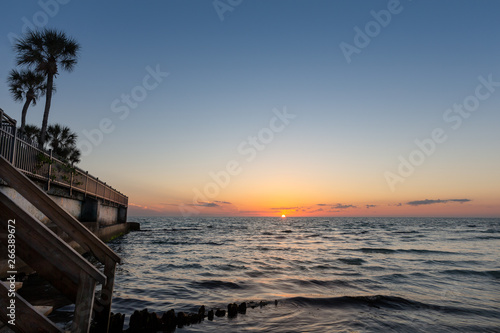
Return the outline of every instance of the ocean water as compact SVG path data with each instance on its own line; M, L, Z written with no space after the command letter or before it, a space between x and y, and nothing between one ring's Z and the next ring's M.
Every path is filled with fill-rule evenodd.
M109 244L123 259L123 264L118 267L112 311L124 313L128 316L135 310L147 309L161 313L168 310L195 312L201 304L209 308L224 308L231 302L270 301L270 305L248 309L247 314L230 319L225 317L182 328L175 332L500 332L500 219L386 218L148 218L133 219L141 224L141 231L131 233Z

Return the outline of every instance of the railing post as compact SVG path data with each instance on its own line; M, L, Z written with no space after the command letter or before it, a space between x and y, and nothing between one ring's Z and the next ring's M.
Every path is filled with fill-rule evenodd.
M12 143L11 151L11 155L10 160L11 164L15 166L16 155L17 139L17 134L18 134L16 125L14 125L14 135Z
M72 187L74 175L73 171L71 171L70 186L70 196L72 196Z
M85 333L89 332L90 328L92 314L92 310L94 302L94 297L96 282L85 272L81 270L80 277L80 283L78 287L77 296L75 304L74 317L72 327L72 332Z
M53 162L52 149L49 150L50 155L50 159L48 169L48 173L47 178L48 176L47 183L47 191L51 190L50 189L51 178L52 162Z
M102 287L100 298L98 300L99 308L99 312L97 317L97 328L103 332L107 332L109 328L110 314L111 313L112 297L113 293L115 276L116 262L107 256L104 265L104 274L107 278L106 283Z
M8 157L4 155L6 153L4 152L5 146L5 141L3 133L3 121L4 113L3 109L0 108L0 156L4 156L6 158Z
M87 196L87 192L88 178L88 171L86 171L85 184L85 190L84 194L85 198Z

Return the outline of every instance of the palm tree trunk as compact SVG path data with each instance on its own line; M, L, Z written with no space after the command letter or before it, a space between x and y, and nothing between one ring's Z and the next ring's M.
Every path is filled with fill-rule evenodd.
M46 137L46 133L48 124L48 119L50 110L52 94L53 90L53 74L48 72L47 77L47 81L46 100L45 107L42 124L40 138L39 149L43 149Z
M20 132L23 133L24 133L25 126L26 122L26 117L28 108L31 103L33 99L34 98L27 97L22 110L22 114Z

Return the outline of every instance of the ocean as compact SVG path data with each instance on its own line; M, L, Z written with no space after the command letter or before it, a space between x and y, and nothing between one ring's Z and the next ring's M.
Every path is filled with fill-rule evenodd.
M211 308L227 308L228 303L270 301L268 306L251 308L234 318L223 317L179 329L175 332L500 332L500 219L454 218L308 218L297 217L277 218L268 217L208 218L172 218L147 217L130 219L141 223L141 231L131 233L108 243L124 260L117 270L112 311L126 314L125 324L134 310L146 309L160 313L170 310L196 312L201 305Z

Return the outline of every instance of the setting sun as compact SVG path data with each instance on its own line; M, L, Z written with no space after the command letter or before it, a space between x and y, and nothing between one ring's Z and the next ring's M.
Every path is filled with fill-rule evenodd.
M286 218L286 215L284 214L280 216L283 218Z

